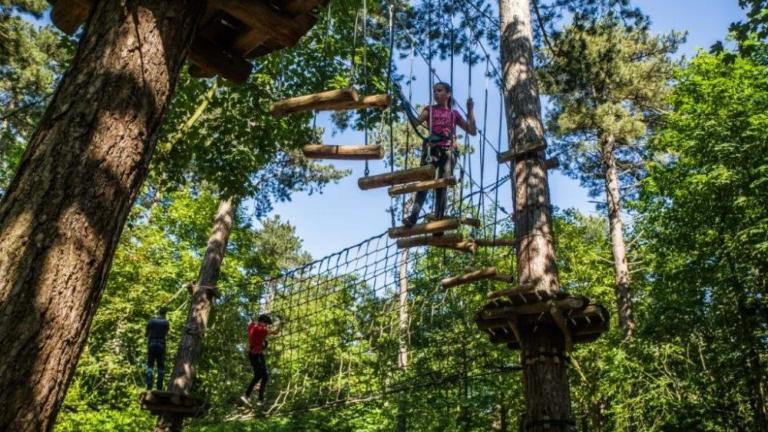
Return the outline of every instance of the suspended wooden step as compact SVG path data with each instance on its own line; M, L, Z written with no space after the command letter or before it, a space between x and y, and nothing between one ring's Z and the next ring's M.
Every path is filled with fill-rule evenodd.
M521 158L531 156L538 152L546 149L546 145L543 141L538 143L533 143L527 147L518 151L513 149L508 150L497 155L497 161L501 163L514 161Z
M515 240L511 239L474 239L475 243L480 247L515 247Z
M376 160L384 158L384 148L380 145L326 145L312 144L310 145L305 145L302 150L305 157L311 159L351 160Z
M507 275L501 275L497 273L496 267L490 267L479 270L472 271L462 275L446 278L441 281L443 288L450 288L482 280L488 280L488 279L505 282L510 282L513 280L513 276Z
M436 172L436 168L431 164L425 166L387 173L359 178L358 185L361 190L366 190L381 187L407 183L434 179Z
M423 181L393 186L388 189L389 196L394 196L426 190L456 186L457 182L456 177L446 177L448 178L443 178Z
M414 225L410 227L396 227L388 230L388 234L390 238L397 238L425 234L442 232L459 228L460 224L458 219L450 218L452 219L445 219Z
M300 0L251 1L209 0L205 11L190 47L188 59L194 66L191 71L194 77L211 77L217 75L237 83L244 83L251 73L252 65L246 60L259 57L274 51L293 46L313 27L317 20L315 9L328 3L328 0ZM48 0L52 5L51 20L59 29L68 34L74 34L86 20L94 3L90 0Z
M207 404L202 400L186 395L171 392L161 391L147 391L140 396L141 408L147 410L153 414L158 415L166 413L172 413L188 417L195 417L202 416L205 412L207 408Z
M474 253L475 251L475 246L473 242L465 240L464 241L462 236L457 234L447 234L443 236L423 235L398 239L396 243L398 248L406 248L426 246L444 248L463 252Z
M384 94L364 96L360 96L354 87L337 90L331 90L318 93L300 96L273 103L270 108L270 112L274 117L279 118L290 114L310 111L325 110L340 110L374 108L384 108L390 105L391 99L389 95Z

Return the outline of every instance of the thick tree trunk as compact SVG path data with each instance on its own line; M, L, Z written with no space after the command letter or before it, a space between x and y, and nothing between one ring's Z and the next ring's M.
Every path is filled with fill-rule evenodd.
M196 375L196 366L201 355L203 340L212 308L216 285L218 281L221 265L225 254L229 236L233 228L235 212L235 206L231 198L220 202L216 217L200 271L198 281L193 291L191 303L183 333L176 356L174 368L168 387L168 391L188 395L194 386ZM171 413L160 416L154 431L159 432L176 431L181 430L183 423L183 418Z
M82 350L110 268L112 256L130 208L146 176L158 132L179 73L205 4L199 0L145 1L109 0L97 2L71 67L60 84L29 145L15 177L0 204L0 345L3 350L0 367L0 431L35 431L51 429Z
M519 286L551 293L559 291L552 234L552 220L549 189L543 149L533 152L527 150L545 147L541 116L541 107L533 70L533 49L530 4L528 0L499 0L501 31L501 49L508 131L511 142L510 147L515 153L527 155L514 160L514 182L515 227L517 246L516 250ZM553 358L535 362L526 360L539 355L540 351L563 353L565 346L563 334L555 329L541 328L535 333L524 335L522 358L526 406L527 432L564 431L563 422L571 420L570 393L566 363Z
M630 279L627 261L627 254L624 235L624 226L621 217L621 200L619 187L618 172L615 156L615 138L611 135L600 137L600 145L602 154L603 172L605 184L612 251L614 264L615 286L619 323L626 339L633 339L636 326L633 314L633 309L630 286Z

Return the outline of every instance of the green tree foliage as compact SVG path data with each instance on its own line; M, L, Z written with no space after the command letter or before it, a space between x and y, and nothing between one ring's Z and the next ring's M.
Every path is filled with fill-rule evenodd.
M28 139L32 133L54 84L66 63L71 52L71 45L50 27L38 24L49 4L42 0L5 0L0 3L0 193L4 190L14 172Z
M662 127L653 143L655 158L642 189L642 227L649 233L647 247L653 270L652 299L647 314L653 319L645 331L656 340L677 344L686 356L673 363L672 374L686 379L678 393L684 395L688 409L702 414L698 419L677 417L678 429L717 430L740 429L762 430L765 426L765 404L761 390L764 379L766 285L768 270L768 182L768 134L766 67L746 58L731 58L728 53L716 54L700 53L677 78L678 83L672 97L674 110L664 117Z

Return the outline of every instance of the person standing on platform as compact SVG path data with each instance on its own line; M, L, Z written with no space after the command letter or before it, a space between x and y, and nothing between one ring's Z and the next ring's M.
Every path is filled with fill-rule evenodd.
M167 308L162 306L158 311L158 315L147 322L145 335L148 340L146 377L146 386L147 390L152 390L153 376L153 368L156 364L157 370L156 390L162 390L163 385L166 337L169 330L169 323L166 318Z

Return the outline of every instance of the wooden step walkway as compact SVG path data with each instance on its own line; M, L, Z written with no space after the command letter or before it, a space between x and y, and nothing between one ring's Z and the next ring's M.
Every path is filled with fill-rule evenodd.
M332 90L306 95L291 98L273 103L270 107L270 113L273 117L278 118L291 114L314 111L331 111L352 110L370 108L386 108L391 103L391 99L389 95L383 94L363 96L359 95L355 88L352 87L343 89Z
M380 145L328 145L312 144L310 145L305 145L302 149L304 156L309 159L338 160L379 160L384 158L384 148Z

